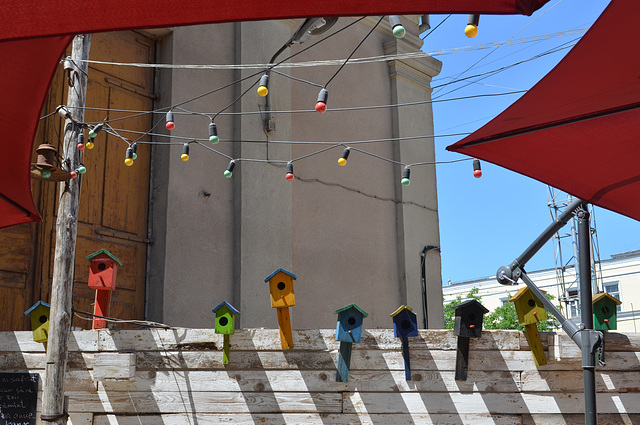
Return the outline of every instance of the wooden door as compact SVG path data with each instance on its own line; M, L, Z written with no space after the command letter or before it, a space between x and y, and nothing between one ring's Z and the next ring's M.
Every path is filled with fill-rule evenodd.
M125 264L118 271L117 288L112 295L110 315L121 319L144 319L146 261L150 150L147 144L138 144L137 159L132 167L125 166L124 161L127 143L114 135L101 132L96 139L94 149L84 151L82 161L88 170L82 177L77 239L73 305L76 310L92 312L95 294L87 285L89 264L85 257L103 247L116 256ZM55 248L55 224L58 205L59 185L53 182L33 183L33 192L43 219L42 223L22 225L0 231L0 308L12 305L14 309L8 314L0 314L0 330L30 329L23 312L38 300L49 301L53 271L53 263ZM96 122L121 118L134 114L112 110L150 111L153 106L153 70L129 67L90 64L85 117L85 122ZM153 62L154 42L141 34L128 31L93 35L90 58L94 60L120 62ZM124 120L111 121L111 125L124 137L135 140L137 136L126 131L148 131L152 124L152 116L148 114ZM56 146L60 144L62 124L58 116L42 121L34 147L46 141ZM63 73L59 72L54 79L43 115L65 103L67 85ZM75 318L74 327L91 328L91 322Z

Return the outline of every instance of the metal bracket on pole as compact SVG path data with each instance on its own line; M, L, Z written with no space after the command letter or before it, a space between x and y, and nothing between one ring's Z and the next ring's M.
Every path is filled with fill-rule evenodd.
M585 424L590 425L597 424L595 373L596 363L605 364L601 361L604 350L604 337L602 332L593 329L593 323L591 303L591 277L590 270L581 268L590 266L589 225L589 215L585 203L581 200L576 198L554 222L517 258L510 265L500 267L496 274L498 282L505 285L517 285L517 281L521 278L536 297L542 302L546 309L558 319L563 329L581 349L584 380L585 412ZM580 327L565 317L560 312L525 273L524 268L527 261L533 257L551 237L571 219L575 213L578 217L579 231L580 277L580 282L582 309L582 323Z

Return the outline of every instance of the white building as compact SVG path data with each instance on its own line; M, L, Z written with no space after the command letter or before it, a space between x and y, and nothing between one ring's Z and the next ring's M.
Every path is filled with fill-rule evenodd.
M635 250L612 255L610 259L602 260L596 272L597 276L595 283L599 292L606 292L620 300L622 304L618 307L617 330L624 333L637 332L640 327L640 250ZM538 271L528 272L528 276L541 289L554 296L554 304L559 305L563 314L578 321L580 316L579 294L577 281L572 265L565 268L565 282L563 291L559 272L554 268ZM518 286L506 286L499 284L494 276L452 283L442 288L445 303L455 299L459 294L463 299L474 288L478 288L484 306L491 310L506 302L525 283L521 282Z

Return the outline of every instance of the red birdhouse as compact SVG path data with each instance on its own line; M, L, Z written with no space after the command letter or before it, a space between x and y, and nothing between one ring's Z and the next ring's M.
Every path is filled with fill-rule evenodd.
M88 285L91 289L102 290L115 290L117 272L118 266L122 266L122 262L120 260L105 249L102 249L86 257L86 259L90 261L90 267Z

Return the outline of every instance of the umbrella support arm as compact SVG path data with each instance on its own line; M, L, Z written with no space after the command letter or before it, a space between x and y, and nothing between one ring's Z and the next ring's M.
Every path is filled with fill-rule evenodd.
M604 337L602 332L593 329L593 321L590 258L590 239L589 214L585 203L579 199L575 199L555 221L515 260L508 266L499 267L496 276L499 283L507 285L515 285L520 277L536 297L542 302L546 309L557 318L563 329L581 349L584 384L585 408L585 425L597 425L595 373L596 361L596 355L604 351ZM534 256L551 237L571 219L574 214L578 216L579 255L581 304L581 313L582 323L579 327L572 321L564 317L561 313L527 275L524 269L526 262ZM602 355L597 356L601 359Z

